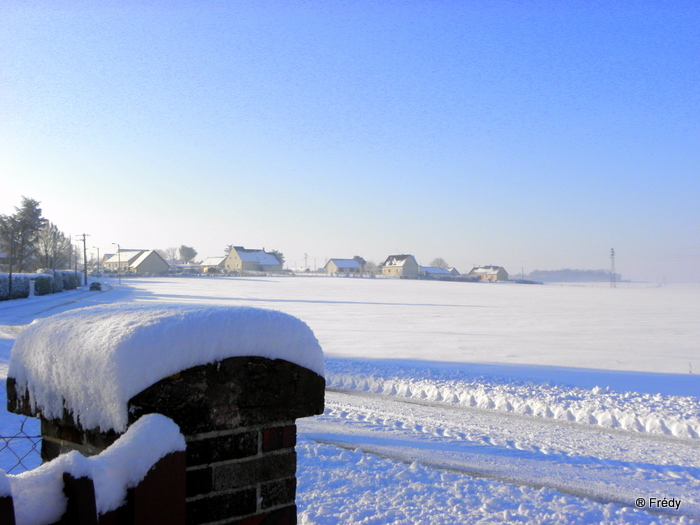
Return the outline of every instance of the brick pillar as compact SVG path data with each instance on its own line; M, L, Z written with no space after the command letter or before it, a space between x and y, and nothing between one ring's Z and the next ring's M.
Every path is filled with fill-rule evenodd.
M186 523L193 525L217 523L254 525L264 523L268 525L296 523L296 452L296 419L323 413L325 380L314 372L287 361L255 357L232 357L217 363L194 367L162 380L132 398L129 402L129 425L148 413L160 413L174 420L178 425L187 442L186 457ZM116 440L120 435L112 431L104 433L84 430L66 414L61 420L42 420L42 457L47 461L66 451L78 450L87 455L97 454ZM13 394L14 386L8 378L8 406L13 412L27 413L29 406L27 399Z

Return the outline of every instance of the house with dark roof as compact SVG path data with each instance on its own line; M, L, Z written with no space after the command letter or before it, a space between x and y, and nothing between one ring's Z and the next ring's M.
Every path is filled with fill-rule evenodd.
M386 277L418 277L420 267L413 255L405 254L388 256L382 265L382 275Z

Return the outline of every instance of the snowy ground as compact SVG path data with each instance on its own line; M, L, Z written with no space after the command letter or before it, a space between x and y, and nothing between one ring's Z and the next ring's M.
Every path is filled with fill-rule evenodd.
M301 523L654 523L700 522L700 289L700 285L666 286L620 284L618 288L581 286L543 286L302 277L246 279L240 278L138 279L97 292L78 291L0 304L0 376L16 335L34 319L77 307L106 302L153 302L245 305L280 310L299 317L313 329L327 355L327 407L325 415L300 421L298 502ZM7 435L18 422L12 414L0 417L0 434ZM679 509L649 505L680 502ZM637 498L645 498L643 508L634 508Z

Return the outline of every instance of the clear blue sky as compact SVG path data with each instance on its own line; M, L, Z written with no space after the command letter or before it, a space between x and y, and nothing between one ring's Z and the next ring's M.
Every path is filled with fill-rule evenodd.
M192 245L202 257L221 254L228 243L283 251L289 263L301 265L305 253L321 267L327 258L361 256L378 263L392 253L413 253L424 266L438 256L465 272L474 264L499 264L511 272L565 268L610 268L609 251L615 247L617 269L626 279L679 281L700 280L700 3L693 1L244 1L2 1L0 11L0 213L12 213L23 195L40 200L46 217L68 234L90 233L89 244L110 252L112 241L133 249Z

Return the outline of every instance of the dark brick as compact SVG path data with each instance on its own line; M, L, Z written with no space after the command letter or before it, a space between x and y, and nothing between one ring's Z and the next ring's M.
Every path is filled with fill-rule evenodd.
M212 467L213 481L213 487L215 491L227 490L256 485L259 483L296 476L296 456L295 449L289 451L281 454L272 454L249 460L244 460L234 463L220 465Z
M296 495L296 478L289 478L287 479L261 484L261 495L262 501L261 508L265 509L286 504L294 504Z
M263 431L263 452L268 452L285 448L291 448L295 446L296 442L296 425L289 425L289 426L270 428Z
M191 466L209 464L215 462L237 459L257 455L258 451L258 431L244 432L231 435L193 441L187 442L187 466Z
M129 402L130 423L135 421L145 414L155 412L163 414L174 420L185 435L292 420L322 413L324 404L325 380L318 374L285 360L246 356L229 358L217 363L194 367L160 381L133 397Z
M209 466L205 468L197 469L191 469L186 471L186 497L192 497L197 495L211 493L213 485L212 476L212 470Z
M255 488L251 488L230 493L217 495L188 502L186 510L186 523L189 525L194 525L254 514L257 509L257 497Z
M291 506L268 513L261 514L240 520L230 522L226 525L297 525L297 511L296 506Z

